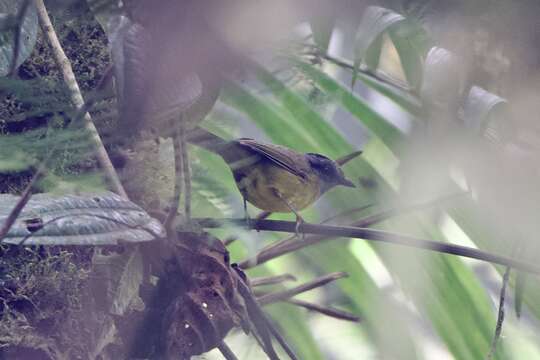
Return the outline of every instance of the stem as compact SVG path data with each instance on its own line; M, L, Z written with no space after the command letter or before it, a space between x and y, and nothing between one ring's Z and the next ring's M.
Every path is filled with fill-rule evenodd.
M495 331L490 348L489 352L485 359L489 360L492 359L495 353L498 341L500 338L503 324L505 316L505 310L504 310L506 290L508 282L511 269L510 267L507 267L504 273L502 285L500 293L499 301L499 305L498 316Z
M417 238L412 236L402 235L380 230L345 226L336 226L301 223L300 231L307 234L314 234L318 235L285 242L279 248L275 248L270 251L263 251L256 256L256 261L248 260L242 262L238 265L243 268L249 268L283 255L328 239L340 237L345 238L352 238L391 243L448 254L472 258L510 267L530 273L540 275L540 268L535 265L510 258L493 254L476 249L468 247ZM278 231L290 233L295 233L295 222L274 220L252 220L249 226L244 219L218 219L197 219L201 226L208 228L220 228L226 223L242 226L259 231Z
M295 305L309 309L307 310L318 312L327 316L343 320L354 322L360 322L360 318L357 316L345 311L330 307L328 307L308 302L303 300L295 299L287 299L286 302Z
M311 281L293 288L278 292L272 293L267 294L262 296L257 299L260 305L266 305L280 301L286 300L301 293L309 291L315 288L323 286L329 283L334 281L348 276L348 274L344 272L336 272L322 276Z
M226 360L238 360L238 358L236 356L224 341L221 341L218 346L219 351L220 351Z
M76 109L78 110L84 107L84 100L74 74L69 60L65 54L60 43L48 14L43 0L34 0L36 5L40 26L52 50L55 61L57 65L60 69L64 80L70 92L71 100ZM98 162L103 169L114 191L123 197L127 199L128 197L122 185L111 161L104 147L98 132L92 121L90 114L86 111L83 117L85 129L90 132L94 145Z
M250 283L251 287L263 286L270 285L280 284L287 281L296 281L296 277L290 274L282 274L284 275L270 276L266 277L262 277L250 279Z
M7 234L21 212L30 199L35 185L42 177L45 170L43 166L40 166L36 173L30 182L26 187L21 197L17 203L13 208L6 219L2 226L0 230L0 244L4 238Z

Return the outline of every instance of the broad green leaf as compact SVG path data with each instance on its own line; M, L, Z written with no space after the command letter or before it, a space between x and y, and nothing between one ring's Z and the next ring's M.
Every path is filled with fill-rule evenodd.
M371 6L366 9L363 15L356 33L355 42L355 52L353 78L352 82L354 86L358 70L362 61L367 65L370 70L375 70L378 66L382 43L382 37L383 33L389 30L392 26L406 20L403 16L385 8L375 6Z
M422 80L423 64L422 59L425 54L420 45L416 45L419 43L426 37L425 32L422 28L408 21L402 24L402 26L398 26L390 30L389 33L391 39L398 53L402 67L404 73L410 86L415 90L419 90Z
M48 194L39 194L33 195L11 228L3 242L11 244L40 245L113 245L129 242L134 243L151 241L164 236L165 230L159 222L148 215L145 211L135 204L112 193L56 196ZM0 224L2 224L21 197L2 193L0 197Z
M311 30L313 35L313 39L316 45L322 50L326 52L328 49L335 24L335 17L326 13L325 15L314 17L316 18L311 19L310 24Z
M8 14L16 17L14 25L20 27L20 34L18 47L15 43L16 38L12 29L0 32L0 76L6 76L12 68L12 62L16 54L15 64L15 68L19 67L28 57L32 51L35 45L37 37L38 21L36 8L34 2L30 1L22 18L22 22L19 24L16 23L19 17L19 12L24 2L11 0L0 0L0 13L4 14ZM14 53L17 49L17 54Z
M466 99L463 108L463 118L465 125L475 133L482 134L486 129L493 113L500 106L506 104L506 100L478 86L472 86Z
M424 65L424 71L422 77L422 85L420 91L420 95L421 99L424 103L454 110L460 99L462 83L462 74L464 70L456 55L446 49L438 47L433 47L427 54Z

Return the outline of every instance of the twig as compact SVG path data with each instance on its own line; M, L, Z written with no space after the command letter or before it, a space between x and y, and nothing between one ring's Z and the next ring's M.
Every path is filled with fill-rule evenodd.
M503 275L503 280L500 293L499 301L499 305L498 316L495 331L490 348L489 352L485 359L489 360L492 359L495 353L498 341L500 337L505 316L505 310L504 310L506 290L511 270L511 267L507 267Z
M29 183L26 187L21 197L17 203L13 208L6 219L2 226L0 230L0 243L1 243L15 222L17 218L23 209L30 199L35 185L42 177L44 172L44 167L40 165L40 167Z
M447 196L423 203L386 210L376 214L368 216L349 225L351 226L364 228L365 227L369 227L392 217L400 215L404 213L423 209L437 205L442 202L454 199L454 198L468 194L470 192L459 192L461 193L452 194ZM321 225L341 217L345 217L356 212L360 212L372 206L374 206L371 204L347 210L337 215L328 218L321 222ZM260 251L263 252L271 252L283 246L296 237L292 236L269 245Z
M345 59L336 56L332 56L327 53L322 51L316 47L306 53L306 55L316 56L326 60L333 63L338 66L346 69L356 71L370 77L391 87L395 88L400 91L408 93L411 95L415 96L413 89L401 81L397 79L391 77L379 70L375 72L368 69L361 65L359 68L355 68L353 63Z
M57 65L60 69L65 82L70 92L71 100L77 110L84 108L84 100L69 61L63 50L49 17L43 0L34 0L36 5L40 26L52 50L55 61ZM95 148L97 158L115 192L127 199L128 197L122 185L111 161L104 147L98 132L92 121L90 114L86 111L83 117L85 129L90 132Z
M168 233L173 234L175 229L172 229L172 225L178 214L178 210L181 198L182 191L184 184L184 158L182 155L182 129L180 128L183 121L181 119L177 124L173 124L174 128L173 131L172 140L174 152L175 171L174 194L170 204L168 214L166 219L164 225Z
M244 300L249 319L257 331L254 335L263 350L271 360L279 360L279 357L275 351L271 340L271 336L267 324L267 319L260 305L247 284L244 279L244 274L241 269L236 267L234 272L235 276L238 281L238 291Z
M14 30L14 42L13 53L10 65L9 76L13 76L17 68L17 60L19 56L20 48L21 35L25 16L27 12L28 8L30 4L30 0L25 0L22 4L18 11L17 18Z
M192 194L191 171L191 167L189 159L189 152L187 146L186 136L185 131L185 121L181 121L179 125L180 127L180 136L181 152L183 167L184 193L184 204L185 216L188 221L191 219L191 202Z
M301 293L306 292L315 288L323 286L330 282L349 276L344 272L335 272L320 277L306 283L293 288L278 292L270 293L262 296L257 299L259 304L266 305L280 301L283 301Z
M289 274L282 274L284 275L273 276L254 278L250 279L250 285L253 287L270 285L279 284L288 281L296 281L296 279L293 275Z
M218 346L219 351L220 351L226 360L238 360L238 358L236 356L224 341L221 341Z
M300 231L307 234L317 234L318 236L307 237L283 243L281 247L267 251L263 251L256 256L254 266L251 260L245 260L238 265L243 268L249 268L283 255L328 239L340 237L345 238L353 238L391 243L443 253L472 258L510 267L534 274L540 275L540 268L533 264L494 254L468 247L417 238L412 236L402 235L380 230L343 226L336 226L301 223ZM207 219L197 219L200 225L207 228L218 228L227 223L260 231L277 231L295 233L296 223L291 221L269 220L251 220L250 225L243 219L223 219L219 220L205 218Z
M266 325L270 332L276 339L281 346L287 354L291 360L299 360L292 349L288 344L285 339L281 334L276 327L268 317L266 314L263 314Z
M295 299L286 299L285 302L305 308L312 311L318 312L331 317L343 320L354 322L360 322L360 317L345 311L331 307L328 307L317 304L311 303L303 300Z

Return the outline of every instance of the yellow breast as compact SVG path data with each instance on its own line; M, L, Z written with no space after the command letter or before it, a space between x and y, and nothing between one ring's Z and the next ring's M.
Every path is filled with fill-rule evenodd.
M320 194L320 185L318 177L314 174L308 174L306 179L297 176L284 169L269 162L266 162L253 165L249 172L236 184L246 200L261 210L273 212L291 212L286 203L276 195L276 191L296 210L302 210L317 200Z

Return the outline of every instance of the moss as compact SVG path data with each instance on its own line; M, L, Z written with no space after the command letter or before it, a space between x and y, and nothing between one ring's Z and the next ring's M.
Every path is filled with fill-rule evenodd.
M82 309L82 295L89 272L91 249L71 251L57 247L27 247L23 248L14 246L0 245L0 349L6 352L13 351L12 347L23 348L41 349L46 353L55 353L51 340L51 334L60 344L68 342L69 329L66 325L66 320L74 321L73 314Z

